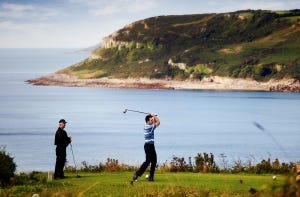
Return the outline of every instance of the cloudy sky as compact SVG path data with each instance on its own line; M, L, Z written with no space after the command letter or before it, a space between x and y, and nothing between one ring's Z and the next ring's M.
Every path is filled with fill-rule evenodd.
M83 48L91 46L101 42L102 38L108 35L130 23L142 19L154 16L163 15L207 13L215 13L235 11L245 9L286 10L300 8L300 0L175 0L76 0L0 0L0 48Z

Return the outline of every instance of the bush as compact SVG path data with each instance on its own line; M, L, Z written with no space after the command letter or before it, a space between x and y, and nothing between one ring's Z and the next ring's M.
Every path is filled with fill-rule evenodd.
M105 167L105 170L108 172L113 172L120 171L121 167L119 164L118 160L109 158L108 157L106 163Z
M202 79L206 76L209 76L212 72L213 70L209 68L208 68L206 64L199 64L193 67L189 68L187 72L189 73L192 78L201 79Z
M32 172L28 174L26 173L21 173L14 176L11 180L11 185L32 185L41 183L45 184L47 181L47 175L44 173L36 171L32 171Z
M207 153L203 153L203 157L201 153L198 153L196 157L195 158L196 168L196 172L209 172L216 173L220 172L219 168L216 163L214 159L214 155L212 153L208 154Z
M87 172L100 172L104 171L105 166L101 163L100 163L97 165L90 165L85 161L84 161L80 164L82 164L82 168L81 166L80 171ZM76 170L74 167L72 171L75 172Z
M171 162L170 163L170 171L173 172L184 172L188 170L188 165L186 163L184 158L182 156L182 158L174 156L173 157L173 158Z
M239 173L262 174L289 174L295 171L295 166L296 164L292 162L288 163L281 163L278 158L273 161L269 158L267 159L263 159L259 162L254 162L255 158L251 158L247 161L243 161L240 159L234 161L232 166L228 166L228 162L225 155L221 153L221 166L217 165L213 153L208 153L199 153L194 157L194 161L192 161L192 157L190 157L186 160L182 157L173 156L171 161L166 161L161 165L156 168L163 172L181 172L222 173ZM133 166L125 164L119 163L118 159L107 158L105 163L100 163L96 165L91 165L84 161L81 163L80 172L115 172L126 171L131 172L137 170L138 166ZM66 169L67 172L76 172L75 168L71 166L67 166ZM27 179L34 180L38 174L33 174L34 176L27 177ZM15 177L16 182L18 182L18 178L22 178L22 174L20 174L20 177ZM26 180L25 174L24 176L22 180Z
M89 163L85 161L81 162L81 166L79 170L79 171L84 172L108 172L127 171L133 171L134 169L134 167L129 165L124 164L120 164L118 160L117 159L107 158L106 163L101 163L101 162L96 165L92 165L88 164ZM75 167L69 166L67 166L65 170L67 171L65 172L74 172L76 171Z
M16 165L14 162L12 157L10 157L10 155L5 152L5 147L3 146L4 147L0 147L0 183L1 186L5 186L8 184L9 184L11 178L15 176L14 175L16 169Z

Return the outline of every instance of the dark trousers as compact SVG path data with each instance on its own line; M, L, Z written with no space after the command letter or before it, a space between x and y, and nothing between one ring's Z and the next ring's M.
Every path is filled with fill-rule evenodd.
M57 146L56 149L56 161L54 177L55 178L61 177L60 178L64 177L64 173L63 170L65 165L66 159L66 147L61 147Z
M137 176L141 176L145 171L151 162L150 171L150 178L154 178L154 174L157 162L157 157L154 144L149 144L145 143L144 148L146 156L146 160L145 161L141 166L137 172L136 171Z

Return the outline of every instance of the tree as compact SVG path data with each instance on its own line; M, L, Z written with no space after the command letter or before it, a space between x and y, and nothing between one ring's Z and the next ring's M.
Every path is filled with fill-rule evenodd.
M14 175L16 169L16 165L14 162L12 157L10 157L10 155L5 152L5 146L1 146L3 147L0 147L0 182L1 186L7 186L5 185L9 184L10 180Z

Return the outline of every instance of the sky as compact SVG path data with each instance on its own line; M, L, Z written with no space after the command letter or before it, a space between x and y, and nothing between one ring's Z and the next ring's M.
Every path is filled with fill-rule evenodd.
M86 48L100 43L103 38L122 28L126 25L138 20L161 15L174 15L193 14L230 12L247 9L278 10L300 9L300 0L44 0L0 0L0 48Z

